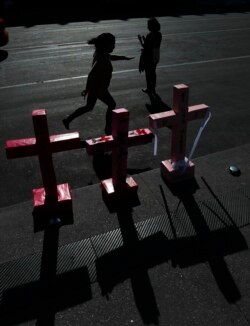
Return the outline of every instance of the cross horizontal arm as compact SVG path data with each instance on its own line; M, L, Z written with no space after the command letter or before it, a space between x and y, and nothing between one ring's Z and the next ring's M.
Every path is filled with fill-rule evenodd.
M179 121L177 119L177 114L172 110L170 111L162 112L154 114L149 115L149 125L152 130L164 127L168 127L172 126ZM207 105L203 104L199 104L199 105L190 106L188 107L187 120L189 121L204 118L209 107Z
M89 155L93 155L97 153L103 153L112 151L115 142L112 135L109 136L104 136L96 138L89 139L85 141L86 143L86 150Z
M152 140L154 136L152 132L147 128L140 128L142 129L138 129L131 131L129 131L128 136L128 147L136 146L146 144L152 141Z
M37 149L36 143L36 139L34 138L26 138L28 139L24 139L10 140L6 141L5 146L6 155L8 159L12 159L22 157L32 156L38 154Z
M26 139L8 140L5 144L6 155L8 159L12 159L17 158L38 155L38 150L36 144L36 138L28 138ZM65 134L59 135L54 135L50 136L50 145L49 143L51 153L54 153L74 149L81 148L79 134L77 131L72 133Z
M188 121L199 119L201 119L205 117L206 113L209 108L207 105L203 104L199 104L199 105L190 106L188 109L188 115L187 117Z
M154 130L159 128L171 126L173 125L175 120L176 120L176 115L174 111L172 109L171 111L167 111L153 114L149 115L149 124L150 128Z
M75 149L77 149L81 147L80 136L78 132L73 132L66 134L54 135L50 136L50 148L52 153L53 153L70 150Z

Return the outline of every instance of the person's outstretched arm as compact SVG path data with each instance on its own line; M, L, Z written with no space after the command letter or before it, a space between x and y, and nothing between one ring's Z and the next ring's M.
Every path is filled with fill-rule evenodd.
M111 55L110 53L110 60L112 61L125 60L129 60L134 59L134 57L130 57L118 55Z

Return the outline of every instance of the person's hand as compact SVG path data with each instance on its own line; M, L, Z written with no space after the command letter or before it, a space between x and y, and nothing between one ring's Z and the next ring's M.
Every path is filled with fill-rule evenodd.
M141 45L143 45L142 36L140 35L138 35L138 39L139 39Z
M81 92L81 96L85 97L84 98L84 100L87 94L87 90L86 89Z

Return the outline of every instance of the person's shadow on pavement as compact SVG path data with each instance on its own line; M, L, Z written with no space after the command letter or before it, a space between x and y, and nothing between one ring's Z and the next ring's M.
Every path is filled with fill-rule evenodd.
M150 114L158 113L159 112L163 112L171 110L171 109L167 104L163 102L160 96L156 93L153 94L149 93L148 95L150 100L150 104L145 104L146 107Z

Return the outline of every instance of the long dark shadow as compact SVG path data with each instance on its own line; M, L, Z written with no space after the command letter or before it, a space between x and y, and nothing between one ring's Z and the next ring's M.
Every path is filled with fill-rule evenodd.
M145 105L150 114L158 113L159 112L163 112L171 110L171 109L166 103L162 101L161 97L157 94L148 94L150 100L150 104L147 104Z
M140 241L136 228L133 221L132 208L128 205L121 204L117 211L117 216L123 241L123 246L97 259L96 263L97 271L97 279L101 288L103 295L109 296L115 286L127 279L130 279L131 284L136 305L144 324L159 324L159 312L153 288L147 270L150 264L147 259L143 254L144 251L142 241ZM153 247L155 245L151 243Z
M192 192L188 185L191 181L187 181L174 186L174 193L181 201L189 217L197 236L197 238L199 245L199 254L209 265L212 273L219 288L228 302L233 303L237 302L242 297L224 259L225 251L222 244L218 248L218 233L222 236L222 232L212 232L209 227L194 197L195 189L194 187ZM240 230L236 229L235 225L229 225L225 228L232 237L232 247L233 249L234 236L236 240L241 239L242 244L244 244L243 236L239 237ZM227 211L227 216L230 217L230 215ZM233 221L231 217L229 221ZM217 197L214 193L214 197L217 198ZM219 217L214 215L217 219ZM173 189L169 188L173 191Z
M182 199L183 204L188 214L202 246L202 249L207 257L207 261L218 286L229 303L234 303L241 299L241 295L227 265L223 256L215 245L213 240L213 236L193 196L187 196Z
M168 217L172 232L174 239L177 239L177 235L176 231L174 227L173 220L168 206L166 198L162 185L160 185L160 191L163 199L166 212Z
M7 289L3 293L0 308L0 324L5 326L10 325L15 325L35 319L37 326L55 326L55 316L57 312L68 308L89 300L92 298L89 274L86 266L61 274L57 274L57 262L58 248L59 228L54 226L44 230L44 237L43 250L41 259L40 278L33 282L22 284L22 277L17 274L13 275L15 283L20 277L20 285ZM22 275L20 270L21 266L19 261L16 271ZM28 269L30 273L33 274L32 269ZM35 269L34 274L36 274ZM24 264L25 266L25 257Z
M204 177L201 177L202 180L206 186L208 190L209 190L213 197L221 208L228 218L232 224L232 226L233 224L236 228L237 226L235 222L230 215L222 203L219 199L217 195L214 192L211 187L205 179Z

